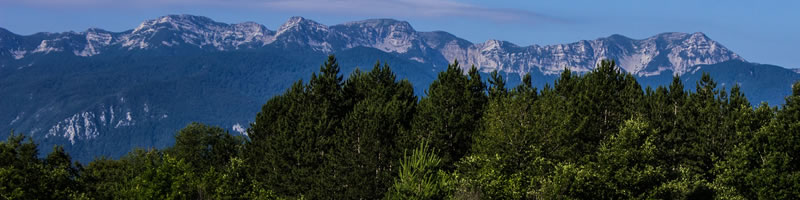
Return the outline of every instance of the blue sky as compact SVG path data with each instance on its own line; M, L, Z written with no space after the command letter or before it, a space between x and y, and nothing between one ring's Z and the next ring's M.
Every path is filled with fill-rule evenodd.
M115 31L121 31L134 28L142 21L169 14L189 14L206 16L218 21L229 23L251 21L263 24L274 30L292 16L301 16L329 25L370 18L391 18L408 21L419 31L443 30L473 42L482 42L489 39L507 40L518 45L541 45L566 43L618 34L638 39L644 38L663 32L703 32L751 62L773 64L789 68L800 68L800 1L740 1L736 0L722 1L677 0L661 1L604 1L588 0L572 1L448 0L0 0L0 26L16 33L26 35L38 32L82 31L92 27Z

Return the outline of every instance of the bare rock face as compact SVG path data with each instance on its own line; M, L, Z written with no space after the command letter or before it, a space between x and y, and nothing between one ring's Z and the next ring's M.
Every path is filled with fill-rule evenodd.
M450 48L442 49L443 54L449 60L457 59L466 61L467 66L473 64L485 72L495 70L513 73L526 73L537 69L545 74L556 74L567 68L573 71L580 72L591 71L602 59L614 59L626 71L641 76L647 76L658 75L666 71L680 75L694 70L693 66L701 64L714 64L732 60L745 61L741 57L701 33L688 34L682 33L665 33L641 40L636 40L617 35L589 41L584 40L575 43L543 46L534 45L525 47L520 47L508 42L493 40L460 48L451 44ZM453 39L452 44L457 43Z
M372 19L329 26L301 17L292 17L275 31L269 30L265 26L251 22L228 24L217 22L205 17L188 15L170 15L143 22L135 29L119 33L115 33L93 28L84 32L42 33L23 42L15 41L24 36L16 36L6 30L0 31L1 54L18 60L32 54L43 54L66 51L84 57L97 55L109 49L143 49L188 47L221 51L258 48L268 45L308 47L316 51L328 53L358 47L371 47L388 53L409 54L408 59L423 63L435 61L448 62L459 59L465 68L475 65L482 72L497 71L522 74L533 71L538 71L544 74L557 74L566 68L578 72L591 71L602 59L614 59L626 71L641 76L653 76L666 72L680 75L697 70L693 66L704 64L714 64L732 60L745 61L741 57L702 33L665 33L639 40L618 35L566 44L541 46L535 45L521 47L506 41L492 40L475 44L445 32L417 32L408 22L389 19Z

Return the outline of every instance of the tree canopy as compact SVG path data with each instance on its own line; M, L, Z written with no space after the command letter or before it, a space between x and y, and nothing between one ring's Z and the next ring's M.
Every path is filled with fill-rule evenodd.
M5 199L713 199L798 199L800 193L800 81L792 86L793 92L781 106L762 105L753 108L738 86L721 87L706 73L693 86L685 86L678 75L670 85L643 89L634 76L625 72L612 61L602 61L592 71L581 74L565 69L556 81L541 88L532 87L531 75L521 75L521 85L507 85L507 79L497 72L483 74L474 67L464 68L455 61L442 71L422 96L418 96L408 80L399 80L388 64L377 62L368 72L357 69L344 78L335 57L331 55L307 81L299 80L282 94L268 99L254 119L245 135L233 134L222 128L193 122L175 134L175 145L164 149L137 149L118 159L100 157L85 165L75 162L60 145L44 157L37 157L40 148L30 137L12 132L0 145L0 198Z

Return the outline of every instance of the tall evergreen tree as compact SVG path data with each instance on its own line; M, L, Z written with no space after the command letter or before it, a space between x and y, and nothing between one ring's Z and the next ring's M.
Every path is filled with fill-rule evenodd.
M342 117L346 114L345 105L342 89L342 78L339 72L339 66L335 58L332 54L320 68L320 74L313 73L307 86L298 81L285 94L273 98L265 104L248 131L251 140L247 145L247 159L248 165L253 166L253 176L259 177L258 182L265 184L268 189L274 191L278 196L295 197L320 198L328 194L330 189L337 183L331 182L337 172L324 164L334 147L333 137L340 126Z
M535 89L530 86L530 75L526 75L521 85L509 92L495 88L490 88L490 92L494 89L497 95L490 97L481 120L482 126L479 132L475 135L470 156L460 161L458 170L461 171L470 184L465 188L476 191L465 192L469 194L480 194L478 198L489 199L518 199L526 197L524 189L528 188L530 180L518 178L530 175L531 168L536 166L530 164L539 156L530 152L536 151L541 133L534 132L536 115L540 114L534 107L537 95ZM494 79L503 78L493 74Z
M786 97L786 102L767 126L760 129L734 148L726 159L716 165L717 179L715 181L722 192L721 196L728 198L765 199L793 199L800 198L800 169L796 168L800 165L800 152L800 113L800 82L793 84L791 96ZM767 106L762 106L757 109L757 116L769 113Z
M457 61L449 65L446 71L439 73L438 78L434 80L427 92L427 96L420 100L419 107L413 121L413 135L405 141L405 147L410 148L423 141L429 142L432 148L436 149L442 159L443 166L452 169L454 163L463 157L469 150L475 133L479 126L479 122L486 99L485 87L476 68L472 67L467 75L464 74Z
M0 194L5 199L35 199L50 193L44 186L46 183L46 174L43 170L42 162L37 157L39 152L36 144L29 138L21 134L17 135L12 131L8 138L4 141L0 143Z
M689 124L687 132L695 134L686 135L687 142L683 144L686 148L685 154L686 158L682 163L694 167L697 173L703 174L713 167L713 157L721 157L724 153L725 145L729 139L730 134L722 129L722 107L721 92L716 88L717 84L708 73L704 73L701 78L697 83L696 92L691 94L687 103L690 111L685 113L687 121L682 124Z
M353 104L352 109L343 119L341 128L335 137L336 144L333 154L327 162L337 172L335 180L337 184L334 191L330 197L338 199L376 199L381 198L391 185L393 176L398 168L397 163L402 156L402 152L397 143L399 136L410 129L410 124L417 101L410 83L405 80L397 81L396 76L386 64L382 66L378 62L371 71L364 73L357 71L352 74L345 83L344 88L347 100Z
M211 127L197 123L192 123L178 132L175 137L175 145L165 151L173 156L177 159L182 159L194 169L196 173L204 173L212 167L219 169L227 165L228 161L239 154L241 146L244 142L243 138L231 135L223 129L218 127Z
M490 99L495 98L501 96L507 95L508 91L505 87L505 81L502 76L502 75L499 74L497 70L495 70L490 73L489 81L488 79L489 87L489 97Z
M571 101L573 106L577 107L577 115L581 117L580 121L576 121L577 128L575 136L579 141L576 145L576 150L579 155L586 155L595 150L600 141L609 135L618 131L618 126L625 120L631 118L638 110L627 106L638 106L643 94L641 88L632 76L624 74L614 61L602 60L594 70L582 77L570 78L566 81L558 82L556 88L561 87L562 82L568 84L578 84L580 87L569 89L575 91L573 95L566 96L568 101ZM562 75L563 80L567 75Z
M533 87L532 84L532 79L530 73L526 73L522 78L522 80L521 84L514 88L513 91L517 95L522 95L527 97L531 99L531 101L536 101L538 94L539 96L537 88Z

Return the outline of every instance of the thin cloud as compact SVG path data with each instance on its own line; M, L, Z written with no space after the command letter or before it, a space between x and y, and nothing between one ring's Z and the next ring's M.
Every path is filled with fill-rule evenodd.
M99 8L138 8L145 9L149 8L190 7L218 7L260 9L278 11L286 11L311 12L338 15L353 15L399 17L405 18L418 17L434 18L443 17L465 17L490 20L498 22L520 22L527 23L550 22L566 22L566 20L557 18L526 10L507 8L494 8L449 0L129 0L49 0L0 0L0 6L18 5L55 8L64 7Z
M381 1L369 0L275 0L273 1L265 1L262 5L266 7L318 12L325 12L335 14L384 15L402 17L470 17L488 19L505 22L518 21L527 21L531 20L540 21L561 21L555 18L526 10L481 7L477 5L445 0L385 0Z

